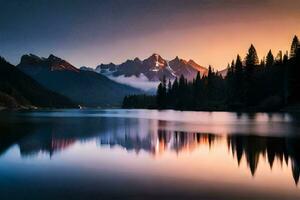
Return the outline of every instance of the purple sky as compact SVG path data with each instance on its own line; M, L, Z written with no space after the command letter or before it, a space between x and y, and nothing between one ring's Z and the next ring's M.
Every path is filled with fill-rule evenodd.
M146 58L155 52L160 54L167 59L172 59L177 56L187 59L193 59L201 65L206 66L210 64L217 69L223 68L239 53L244 56L251 43L255 45L261 58L271 48L275 55L279 49L288 50L293 36L296 34L300 35L300 0L294 0L200 0L83 0L0 0L1 7L0 18L0 54L16 65L22 54L31 53L46 57L52 53L69 61L77 67L84 65L94 67L98 64L112 62L119 63L135 57Z

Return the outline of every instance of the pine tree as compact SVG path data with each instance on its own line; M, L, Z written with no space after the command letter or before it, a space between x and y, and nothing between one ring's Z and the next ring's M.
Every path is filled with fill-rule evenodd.
M157 91L157 107L160 109L165 109L167 105L167 93L166 78L164 75L162 81L159 85Z
M297 49L300 47L300 43L298 37L295 35L294 37L291 45L290 56L292 58L296 56Z
M299 77L300 71L300 48L298 48L294 56L290 59L288 67L288 84L289 90L288 94L289 102L292 103L300 103L300 92L299 94L300 88L300 81Z
M171 106L172 96L173 98L172 89L172 84L170 78L168 82L167 93L166 101L167 103L166 104L170 106Z
M249 47L248 54L246 56L246 61L245 59L246 65L247 66L255 66L259 64L259 61L256 50L253 44L251 44L250 49Z
M170 100L170 104L173 108L177 108L176 107L178 103L178 91L179 85L177 77L176 77L173 83L172 88L172 99Z
M229 103L230 104L234 101L235 91L234 85L235 73L235 65L233 60L230 67L229 63L227 67L226 83L227 89L226 87L227 96L227 100Z
M193 93L194 93L193 97L193 101L195 105L196 108L198 109L200 107L203 94L201 93L203 93L202 88L202 82L200 72L198 71L196 78L193 85L193 90L194 88Z
M187 96L186 98L186 80L182 74L179 79L178 94L178 105L177 105L180 110L181 108L181 110L185 108Z
M195 81L196 83L201 81L201 75L199 71L198 70Z
M274 57L271 50L270 50L267 55L266 60L266 67L269 68L273 66L274 62Z
M172 87L172 91L173 93L177 93L178 91L179 84L178 81L177 77L176 77L173 83Z
M244 79L243 66L242 61L240 55L237 55L235 67L235 77L234 84L236 88L235 92L236 102L241 103L244 101Z
M241 75L243 72L243 66L240 55L237 55L235 67L235 71L236 73Z
M256 85L254 73L255 73L255 68L259 63L259 61L255 47L251 44L251 45L246 56L245 64L246 62L245 71L245 99L248 106L251 106L255 104L256 97L257 92L255 90L258 88L255 88Z
M211 65L210 67L209 65L207 79L206 88L206 92L207 96L206 97L209 102L211 100L213 91L212 92L213 88L212 85L213 73Z
M163 108L163 97L164 96L163 92L164 94L163 89L163 85L161 82L158 86L156 97L157 106L159 109Z

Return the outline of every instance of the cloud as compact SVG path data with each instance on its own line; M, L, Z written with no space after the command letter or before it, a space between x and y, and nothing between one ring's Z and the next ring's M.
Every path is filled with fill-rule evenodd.
M136 88L141 89L148 92L155 92L160 82L158 81L149 81L149 80L144 74L140 74L140 76L138 77L134 76L126 77L124 75L116 77L115 77L111 75L107 76L110 79L116 82L131 86Z

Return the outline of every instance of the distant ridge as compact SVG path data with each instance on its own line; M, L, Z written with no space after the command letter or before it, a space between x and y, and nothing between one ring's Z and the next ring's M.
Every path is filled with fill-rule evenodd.
M17 66L19 69L31 77L45 87L69 98L73 101L82 106L95 107L105 107L120 106L124 96L132 94L140 94L142 91L129 86L117 83L100 74L90 71L80 70L68 62L51 54L48 58L43 58L32 54L23 55L20 62Z
M68 71L79 72L79 70L68 62L51 54L50 54L48 58L39 57L33 54L27 54L29 55L24 55L21 57L21 61L20 64L24 66L31 66L29 67L35 66L41 68L47 68L52 71Z
M4 58L0 57L0 107L12 108L37 107L54 107L58 108L73 107L78 107L71 100L55 92L53 92L40 85L40 84L11 64L7 62Z

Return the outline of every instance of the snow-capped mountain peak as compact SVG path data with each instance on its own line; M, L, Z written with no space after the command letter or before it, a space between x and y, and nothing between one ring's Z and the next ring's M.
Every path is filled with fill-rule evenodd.
M134 79L133 77L139 78L141 77L143 78L143 82L148 79L149 82L159 82L164 77L167 79L173 80L177 77L183 75L190 80L196 77L199 70L202 75L207 74L207 69L199 65L192 60L187 61L176 56L173 60L168 61L158 54L154 53L149 57L143 60L141 60L137 57L132 60L128 60L121 64L117 65L112 63L106 64L102 64L98 65L95 71L104 75L112 79L117 81L119 76L122 83L126 82L126 78L130 78L131 86Z

